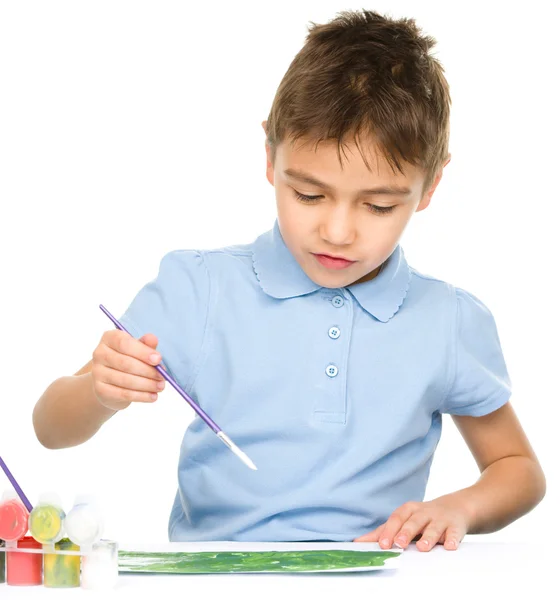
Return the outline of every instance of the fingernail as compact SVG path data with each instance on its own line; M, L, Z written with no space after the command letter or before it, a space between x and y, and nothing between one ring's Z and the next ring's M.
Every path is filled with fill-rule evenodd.
M160 355L155 353L150 355L150 361L155 364L157 364L160 360Z
M388 546L389 544L389 540L387 539L383 539L382 541L381 539L380 545L384 546Z
M158 399L158 395L156 393L152 393L151 396L152 400L156 400Z
M399 536L395 541L396 544L399 545L397 544L405 545L407 542L406 538L402 536Z
M447 546L450 548L456 548L457 544L455 540L450 540L447 542Z
M428 546L429 545L429 541L427 540L422 540L421 542L424 546Z
M157 383L157 387L159 390L163 390L165 386L165 382L161 381Z

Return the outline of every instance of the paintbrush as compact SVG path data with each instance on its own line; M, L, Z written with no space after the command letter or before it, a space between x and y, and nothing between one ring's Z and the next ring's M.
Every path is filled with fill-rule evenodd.
M0 466L4 472L29 513L33 510L33 507L17 482L8 468L6 464L0 456Z
M233 442L221 429L175 381L159 364L155 368L170 384L191 406L195 411L214 432L221 441L252 470L257 470L257 468L251 459L239 448ZM104 312L117 328L131 335L128 331L103 305L99 305L100 309Z

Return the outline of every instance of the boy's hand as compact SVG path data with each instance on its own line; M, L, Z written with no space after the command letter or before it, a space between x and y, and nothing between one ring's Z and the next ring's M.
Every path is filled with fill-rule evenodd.
M157 393L163 390L165 385L165 380L154 367L161 362L161 355L155 351L158 343L157 337L152 334L146 334L137 340L125 332L118 330L111 330L105 332L93 353L92 368L92 377L94 392L99 402L103 405L113 410L121 410L129 406L131 402L153 402L158 399Z
M469 516L464 506L450 494L428 502L408 502L394 511L386 522L371 532L357 538L353 542L378 542L381 548L388 549L392 547L393 543L404 550L417 535L421 538L415 543L419 551L429 551L438 543L443 544L446 550L456 550L469 529Z

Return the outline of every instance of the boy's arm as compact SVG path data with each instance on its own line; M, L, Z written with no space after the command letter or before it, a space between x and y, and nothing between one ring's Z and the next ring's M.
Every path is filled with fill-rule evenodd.
M481 472L481 476L475 484L454 494L459 501L464 501L471 515L468 533L488 533L497 531L533 509L544 497L546 489L546 480L540 464L523 430L511 405L508 401L504 406L487 415L480 417L452 415L453 420L469 448Z
M50 449L59 449L79 445L92 437L107 420L117 412L102 405L97 399L94 392L91 375L93 361L91 360L72 376L66 376L56 379L45 391L35 406L33 412L33 424L36 435L41 444Z
M379 542L380 547L386 549L395 544L405 549L415 539L420 536L416 544L419 550L428 551L437 543L443 543L445 548L451 550L456 549L465 534L494 532L522 516L536 506L545 495L546 483L542 469L509 402L485 416L452 416L481 471L481 476L474 485L427 502L409 502L397 508L386 521L374 530L353 540L359 542Z

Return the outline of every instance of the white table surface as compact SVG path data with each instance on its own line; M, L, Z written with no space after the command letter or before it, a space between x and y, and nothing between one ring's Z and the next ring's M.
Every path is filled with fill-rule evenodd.
M359 573L287 574L219 574L163 575L121 573L114 591L100 593L79 589L49 589L42 586L20 588L0 584L0 599L31 598L50 598L65 599L94 597L147 598L194 598L198 599L231 598L268 600L274 598L323 600L329 598L340 600L356 596L374 600L394 599L406 594L413 598L473 598L477 600L495 599L504 600L532 597L560 598L560 589L553 563L557 553L555 547L545 548L543 544L478 542L475 536L464 540L457 551L447 551L440 545L428 552L419 552L414 545L405 550L400 558L399 568Z

